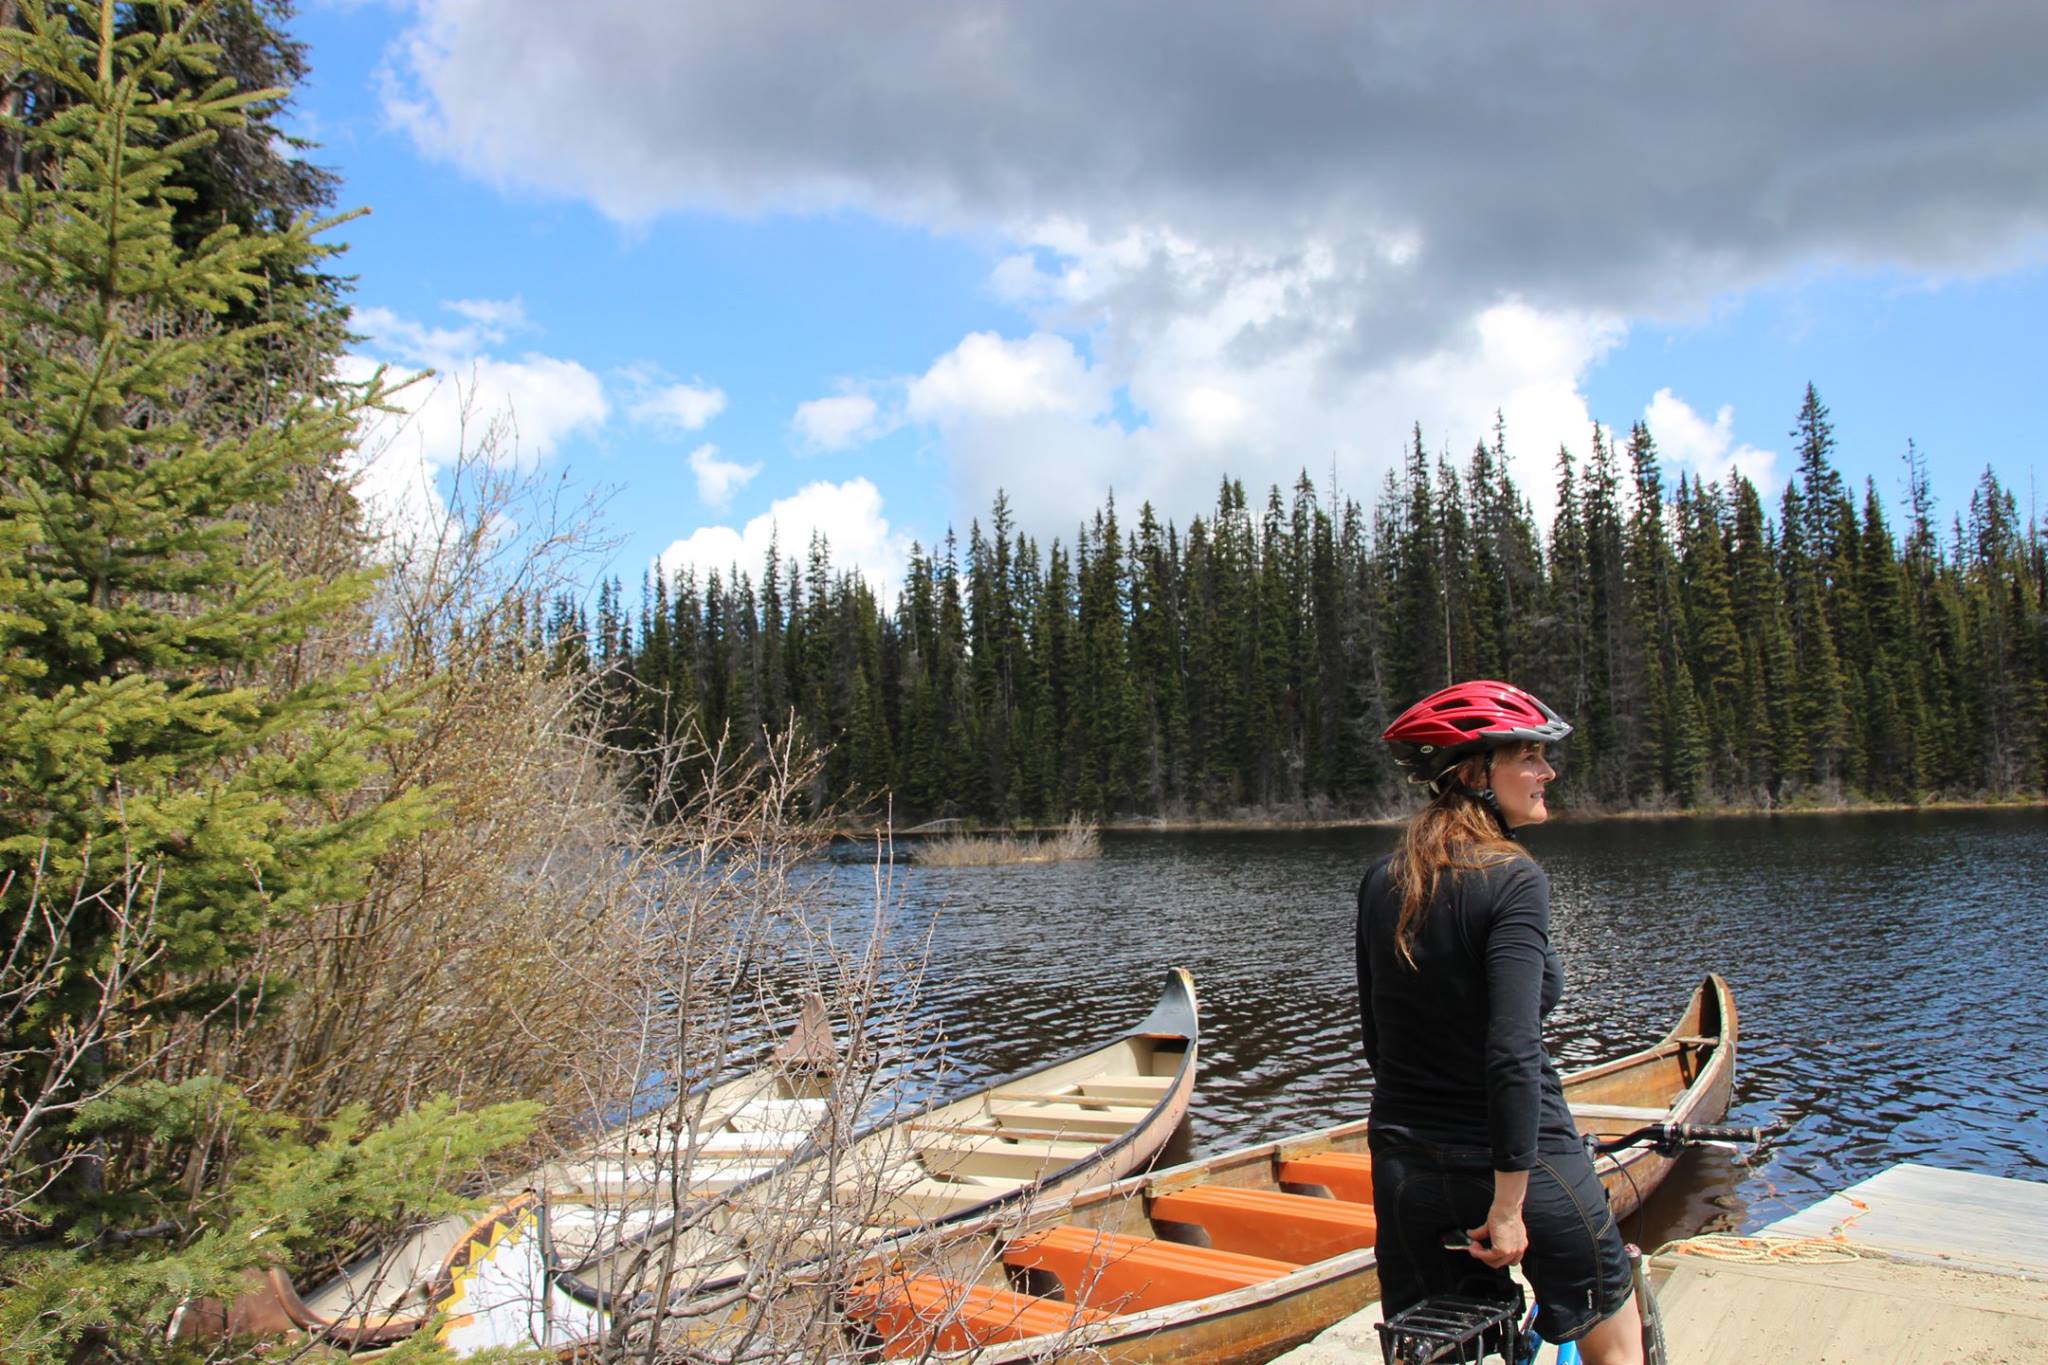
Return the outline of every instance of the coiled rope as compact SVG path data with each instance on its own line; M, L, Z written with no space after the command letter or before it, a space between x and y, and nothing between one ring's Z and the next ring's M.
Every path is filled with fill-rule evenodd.
M1688 1255L1729 1262L1764 1263L1833 1264L1867 1259L1865 1254L1846 1242L1823 1238L1760 1237L1729 1234L1705 1234L1668 1243L1657 1254Z

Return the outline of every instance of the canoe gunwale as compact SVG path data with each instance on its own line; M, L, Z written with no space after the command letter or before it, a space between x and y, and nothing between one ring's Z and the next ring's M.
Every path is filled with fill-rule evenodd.
M973 1205L916 1224L877 1240L877 1250L929 1231L1001 1216L1006 1209L1040 1198L1062 1199L1092 1184L1103 1168L1118 1170L1127 1160L1136 1164L1144 1159L1130 1155L1139 1143L1149 1141L1155 1151L1184 1117L1193 1089L1199 1055L1199 1014L1192 974L1175 966L1151 1011L1133 1026L1104 1043L998 1077L965 1094L934 1098L905 1113L887 1116L856 1132L848 1141L848 1150L892 1129L906 1130L937 1111L980 1098L1058 1070L1110 1054L1134 1042L1183 1043L1181 1057L1165 1089L1140 1120L1082 1160L1038 1180L1030 1181ZM546 1281L577 1302L604 1312L616 1311L620 1295L592 1284L553 1259L547 1260ZM726 1202L825 1152L822 1147L807 1143L783 1162L714 1197ZM691 1287L690 1298L724 1295L742 1282L743 1272ZM636 1234L632 1243L654 1242L673 1228L673 1219ZM800 1274L809 1261L800 1260L782 1268L784 1274Z
M1099 1353L1102 1359L1155 1361L1232 1359L1225 1348L1200 1340L1209 1326L1229 1317L1250 1314L1280 1318L1289 1302L1318 1290L1335 1290L1377 1267L1374 1250L1365 1248L1312 1262L1273 1280L1146 1310L1075 1329L1071 1339L1076 1349ZM1723 1116L1732 1084L1738 1022L1732 995L1723 977L1711 973L1695 990L1677 1024L1657 1043L1563 1077L1568 1101L1573 1086L1665 1061L1674 1044L1705 1047L1706 1057L1695 1076L1663 1111L1666 1122L1712 1122ZM1268 1170L1296 1156L1360 1145L1368 1126L1366 1119L1353 1121L1208 1157L1090 1190L1065 1213L1048 1221L1005 1230L996 1219L957 1235L1010 1237L1049 1226L1116 1200L1143 1200L1223 1172L1269 1162ZM1641 1148L1601 1161L1601 1174L1618 1220L1636 1209L1667 1173L1673 1161ZM1052 1339L1042 1336L983 1346L970 1355L980 1365L1041 1358ZM1717 1024L1711 1048L1692 1041L1710 1009ZM1263 1342L1307 1339L1301 1333L1272 1331L1260 1335ZM955 1361L969 1356L934 1352L927 1358Z
M274 1299L277 1310L299 1331L352 1352L391 1346L419 1332L434 1315L434 1309L325 1313L310 1304L357 1269L392 1253L397 1246L386 1246L359 1257L340 1273L304 1296L280 1267L266 1268L254 1294ZM713 1097L722 1087L751 1085L786 1071L827 1074L836 1069L837 1057L824 998L814 991L805 991L800 1001L797 1021L761 1055L754 1066L735 1075L708 1077L648 1111L634 1112L639 1096L627 1100L628 1113L616 1122L602 1126L600 1133L616 1132L695 1099ZM508 1210L532 1201L540 1193L530 1188L513 1192L499 1191L472 1222L434 1272L427 1295L430 1303L452 1279L453 1258L469 1247L472 1235Z

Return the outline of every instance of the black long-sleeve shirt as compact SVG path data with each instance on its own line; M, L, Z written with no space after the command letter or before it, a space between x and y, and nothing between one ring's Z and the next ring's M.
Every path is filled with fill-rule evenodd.
M1538 1152L1570 1152L1578 1147L1577 1133L1541 1036L1541 1021L1562 995L1562 970L1548 937L1548 878L1533 860L1518 856L1479 871L1445 875L1414 941L1414 968L1401 959L1394 940L1401 902L1383 859L1370 869L1360 888L1356 947L1364 1047L1376 1080L1370 1122L1381 1132L1404 1131L1431 1143L1491 1152L1494 1170L1529 1170Z

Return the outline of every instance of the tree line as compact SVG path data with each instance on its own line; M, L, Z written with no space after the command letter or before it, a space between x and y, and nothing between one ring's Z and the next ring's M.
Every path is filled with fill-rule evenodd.
M1564 756L1568 802L1605 809L2000 797L2041 790L2048 761L2048 534L1987 466L1965 509L1940 518L1923 454L1908 444L1903 507L1889 512L1872 479L1858 495L1837 470L1831 412L1809 384L1792 430L1798 470L1772 502L1744 475L1668 482L1650 431L1638 423L1623 441L1595 426L1588 453L1557 452L1555 514L1545 529L1509 473L1504 427L1462 461L1428 453L1420 428L1370 504L1318 490L1307 475L1253 503L1240 480L1225 479L1211 511L1179 528L1143 505L1131 525L1110 497L1068 544L1020 534L1002 494L961 540L913 548L894 604L813 539L801 561L772 547L759 571L650 573L634 608L617 580L601 585L593 610L558 597L540 630L562 666L596 673L611 735L626 750L652 755L695 733L753 743L792 724L829 751L813 799L836 808L1005 822L1138 815L1374 813L1399 804L1399 775L1378 751L1377 734L1404 706L1453 679L1492 675L1522 682L1577 725Z

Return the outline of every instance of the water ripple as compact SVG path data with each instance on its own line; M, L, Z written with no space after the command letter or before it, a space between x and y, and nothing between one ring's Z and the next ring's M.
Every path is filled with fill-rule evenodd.
M1693 1231L1706 1222L1752 1228L1905 1159L2000 1175L2039 1175L2048 1149L2048 1012L2041 984L2048 976L2048 812L2040 810L1556 825L1530 839L1552 878L1554 936L1567 970L1567 995L1548 1026L1552 1051L1566 1068L1614 1056L1659 1034L1706 970L1729 976L1743 1016L1734 1119L1791 1118L1796 1129L1753 1168L1712 1156L1688 1160L1647 1214L1643 1240ZM947 1045L943 1084L956 1087L1089 1045L1148 1009L1169 965L1191 969L1203 1004L1204 1062L1186 1150L1209 1153L1364 1114L1371 1080L1358 1051L1351 937L1356 880L1393 836L1374 831L1108 835L1100 861L983 869L897 869L888 918L898 951L910 952L929 931L929 961L917 1006ZM835 867L818 892L854 920L874 913L871 870Z

